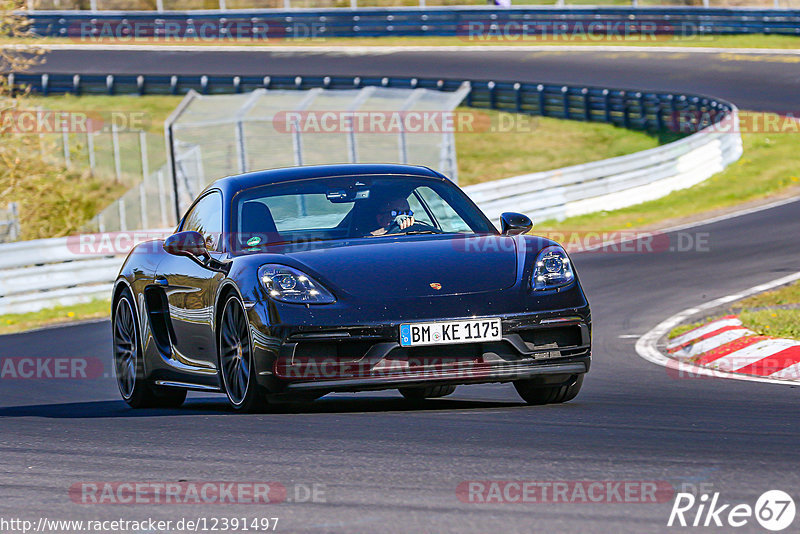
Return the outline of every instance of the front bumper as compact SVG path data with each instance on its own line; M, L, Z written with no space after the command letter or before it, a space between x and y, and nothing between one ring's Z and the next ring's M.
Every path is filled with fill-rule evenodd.
M399 323L331 328L293 328L267 346L256 344L256 354L260 354L259 381L270 393L279 394L306 391L349 391L376 390L437 384L469 384L511 381L545 375L554 382L566 380L571 376L588 372L591 359L591 324L588 308L545 313L502 315L503 337L500 341L418 347L401 347L399 343Z

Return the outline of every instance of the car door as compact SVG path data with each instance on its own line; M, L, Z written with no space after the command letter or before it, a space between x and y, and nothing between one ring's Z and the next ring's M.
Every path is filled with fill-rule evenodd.
M192 258L167 254L157 268L156 283L164 287L169 307L169 318L173 333L171 337L172 355L179 365L186 366L186 370L206 371L217 367L217 354L214 330L214 309L216 290L224 275L203 265ZM209 253L219 259L222 239L223 210L221 193L212 190L196 201L185 217L179 231L197 231L204 236Z

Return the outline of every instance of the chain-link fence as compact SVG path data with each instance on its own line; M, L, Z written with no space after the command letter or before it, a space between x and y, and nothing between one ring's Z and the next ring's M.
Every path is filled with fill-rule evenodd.
M210 181L219 177L267 168L333 163L412 163L433 168L458 181L453 127L448 124L452 110L468 95L469 87L465 84L455 92L448 92L426 89L405 89L374 86L349 90L329 90L317 88L306 91L260 89L244 94L206 96L191 91L167 123L175 165L178 210L182 212Z
M174 223L174 213L169 200L172 190L166 164L166 149L163 136L141 130L121 129L112 124L99 130L77 131L66 129L59 131L56 127L50 131L38 133L40 154L44 160L56 164L62 164L71 169L89 173L94 177L133 187L124 197L113 203L87 225L88 230L109 231L142 228L143 223L167 226ZM105 226L105 220L110 220L110 226Z

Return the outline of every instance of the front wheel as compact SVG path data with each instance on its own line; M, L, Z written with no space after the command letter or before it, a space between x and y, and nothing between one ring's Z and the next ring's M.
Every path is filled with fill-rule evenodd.
M128 405L134 408L177 408L185 401L187 391L179 389L156 388L147 383L144 377L143 355L139 338L139 326L132 306L133 298L129 290L125 288L116 303L112 321L114 366L116 378L121 395Z
M570 376L567 380L560 383L553 384L545 382L544 378L540 377L529 379L525 379L514 381L514 385L518 393L528 404L535 405L540 405L554 403L563 403L574 399L578 394L581 388L583 381L583 374Z
M225 302L219 326L219 370L221 377L221 382L230 404L235 410L243 412L256 412L264 410L267 404L265 394L257 384L252 345L250 340L249 323L243 305L236 296L232 295Z

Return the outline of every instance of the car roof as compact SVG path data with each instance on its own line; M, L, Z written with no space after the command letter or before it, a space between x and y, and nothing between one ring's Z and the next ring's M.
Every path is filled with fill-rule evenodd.
M225 177L217 180L210 184L206 189L220 189L232 196L239 191L262 185L275 184L296 180L342 176L375 175L406 175L430 177L444 179L442 175L427 167L422 166L395 164L332 164L282 168L258 171Z

